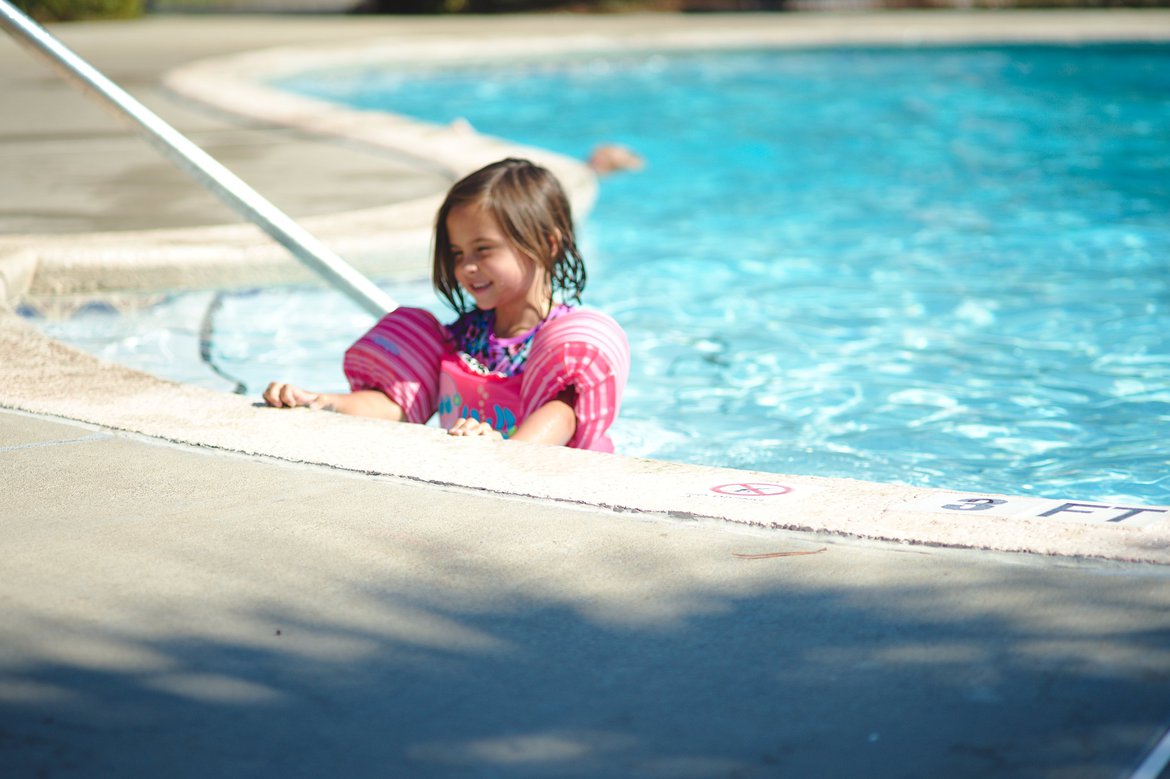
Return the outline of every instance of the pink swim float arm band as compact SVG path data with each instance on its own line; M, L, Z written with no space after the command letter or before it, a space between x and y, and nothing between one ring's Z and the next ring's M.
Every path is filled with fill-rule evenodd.
M606 433L617 417L629 371L630 354L625 334L613 319L597 311L575 309L549 322L535 335L524 370L517 378L491 381L468 371L457 373L449 359L444 369L444 358L455 353L449 334L433 315L420 309L401 308L386 316L346 352L343 368L353 390L377 389L403 408L409 422L424 423L438 410L441 403L440 376L447 376L462 402L457 410L451 396L453 420L467 410L483 408L493 422L511 428L568 388L575 390L576 431L568 446L609 452L614 449ZM495 405L516 418L513 424L508 414L495 412Z

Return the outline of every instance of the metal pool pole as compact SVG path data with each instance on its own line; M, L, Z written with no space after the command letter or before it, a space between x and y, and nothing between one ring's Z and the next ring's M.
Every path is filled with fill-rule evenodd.
M221 164L82 59L6 0L0 0L0 25L21 43L47 60L61 75L110 108L142 133L157 150L239 214L258 226L287 249L301 262L375 316L380 317L398 306L393 299Z

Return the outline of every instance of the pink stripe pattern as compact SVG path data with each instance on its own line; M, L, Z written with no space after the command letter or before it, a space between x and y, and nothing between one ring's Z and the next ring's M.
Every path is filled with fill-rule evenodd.
M399 308L384 318L347 350L343 363L343 369L353 391L380 390L404 410L407 421L424 424L437 409L439 365L443 355L452 350L446 331L434 316L425 310L414 308Z
M576 391L574 410L578 421L576 431L568 446L576 448L613 452L613 445L606 433L617 417L630 366L630 352L624 332L612 318L600 312L577 309L546 324L535 337L524 372L521 392L525 405L521 414L525 417L569 387Z
M613 444L606 433L617 417L630 368L630 353L625 333L611 317L593 310L574 309L545 324L535 336L521 378L522 409L517 409L517 424L568 388L574 389L577 426L569 447L613 452ZM446 329L430 313L419 309L401 308L386 316L347 351L343 367L353 390L374 389L382 391L405 410L407 421L424 423L437 411L440 363L444 355L452 353L455 348Z

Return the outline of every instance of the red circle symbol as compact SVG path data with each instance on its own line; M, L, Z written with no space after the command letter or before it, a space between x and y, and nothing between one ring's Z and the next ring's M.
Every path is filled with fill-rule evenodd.
M741 497L768 497L784 495L791 492L792 488L784 485L769 483L734 483L714 486L711 491L720 494Z

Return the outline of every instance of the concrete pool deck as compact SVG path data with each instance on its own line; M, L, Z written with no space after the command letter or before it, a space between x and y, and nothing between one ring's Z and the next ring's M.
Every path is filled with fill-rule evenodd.
M0 773L11 775L346 773L403 775L740 776L777 775L1117 776L1135 767L1169 723L1170 523L1149 508L994 496L690 466L486 441L450 441L436 430L257 407L255 400L173 384L100 362L46 339L10 311L0 313L0 432L4 639L0 639ZM68 44L193 138L221 150L230 167L357 264L386 275L414 275L436 196L455 173L510 146L441 129L328 111L252 90L256 69L372 51L365 41L379 40L377 57L461 56L471 41L498 54L775 40L1170 38L1167 12L1073 14L416 19L180 17L54 28ZM0 43L0 156L0 281L10 304L23 296L110 296L224 280L242 284L307 277L252 228L230 226L227 213L13 43ZM570 161L552 160L583 203L593 196L591 179Z

